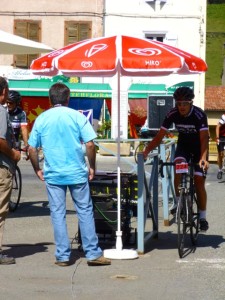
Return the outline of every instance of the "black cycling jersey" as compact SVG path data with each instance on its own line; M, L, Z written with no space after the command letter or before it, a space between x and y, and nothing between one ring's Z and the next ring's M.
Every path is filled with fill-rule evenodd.
M204 111L200 108L193 105L191 108L190 113L186 116L181 116L179 112L177 107L173 108L167 115L161 127L167 130L168 130L172 124L173 122L179 134L178 140L178 144L189 147L194 148L197 146L200 146L200 131L204 130L208 130L208 124L207 117Z
M175 157L184 157L188 162L190 158L190 154L194 154L194 161L197 163L200 159L200 151L201 147L200 142L200 131L204 130L208 130L208 122L207 117L204 111L200 108L192 105L190 112L187 116L182 116L179 112L177 107L170 110L163 122L161 128L168 130L173 122L179 134L177 143L177 147Z
M12 125L15 138L18 143L19 139L21 125L27 125L26 113L19 107L15 107L17 108L13 111L8 111L9 115L9 119Z

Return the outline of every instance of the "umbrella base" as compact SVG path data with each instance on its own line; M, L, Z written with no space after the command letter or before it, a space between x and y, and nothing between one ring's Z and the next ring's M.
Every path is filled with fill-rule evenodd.
M136 250L128 249L119 250L115 249L106 249L108 250L104 250L104 257L111 259L134 259L138 258L138 254Z

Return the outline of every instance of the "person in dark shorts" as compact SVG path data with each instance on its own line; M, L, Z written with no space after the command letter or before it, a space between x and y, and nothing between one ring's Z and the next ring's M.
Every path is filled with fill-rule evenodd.
M218 122L217 126L216 127L216 137L218 156L217 155L218 170L217 177L219 180L222 179L223 173L223 165L225 141L225 114L223 114Z
M198 199L200 211L200 230L204 231L208 230L208 223L206 219L206 212L207 196L205 186L205 177L203 173L203 167L205 172L209 167L208 158L208 150L209 134L207 117L203 110L193 104L194 94L192 89L188 87L178 87L173 95L177 105L168 112L156 137L148 144L143 153L145 159L150 151L159 146L163 138L172 124L173 122L178 132L178 138L174 162L189 161L192 154L196 164L194 173L194 177L197 197ZM174 185L177 199L179 195L178 187L180 182L180 174L175 174Z

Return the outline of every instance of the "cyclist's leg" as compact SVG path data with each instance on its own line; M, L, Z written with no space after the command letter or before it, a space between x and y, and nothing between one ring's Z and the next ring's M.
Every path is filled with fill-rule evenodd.
M222 179L222 173L223 175L222 170L223 165L224 149L224 142L220 141L218 145L217 144L217 149L218 153L217 158L218 168L217 179Z
M203 170L198 166L200 165L195 165L194 179L196 195L197 195L197 199L199 207L200 221L200 229L204 231L206 231L208 228L208 223L206 220L207 199L207 195L205 187L205 177L203 173ZM199 157L198 156L193 158L195 163L199 162Z
M178 174L174 173L174 186L176 197L175 201L170 211L171 211L172 215L175 211L177 206L177 202L179 198L179 187L178 189L180 182L181 178L181 174ZM187 156L182 149L178 146L177 147L175 152L174 161L174 162L179 163L188 161L186 156Z

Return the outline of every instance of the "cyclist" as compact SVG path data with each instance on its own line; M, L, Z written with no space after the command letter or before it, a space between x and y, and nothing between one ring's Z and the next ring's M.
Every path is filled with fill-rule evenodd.
M20 93L14 90L10 90L8 94L7 105L8 112L9 114L9 118L13 128L15 139L16 139L17 147L20 148L19 144L20 142L20 133L21 133L25 148L27 148L28 144L27 142L28 140L28 131L26 113L22 110L20 106L19 106L21 101L21 97Z
M218 179L222 179L223 172L222 171L224 155L225 139L225 114L223 114L218 122L217 126L216 127L216 138L218 155L217 159L218 165L218 172L217 177Z
M195 163L196 163L194 176L196 192L200 210L200 230L204 231L208 230L208 223L206 219L206 212L207 196L205 186L205 176L203 176L203 172L202 165L206 171L209 165L208 160L208 143L209 139L208 122L207 117L203 110L198 107L193 105L194 94L192 89L188 87L178 87L173 95L176 102L176 106L168 112L156 137L148 144L143 153L145 159L150 151L157 147L161 142L167 131L173 123L174 123L178 132L178 138L174 162L189 161L190 159L190 155L193 154ZM178 199L179 192L178 188L180 180L180 174L175 174L174 185L177 198Z

